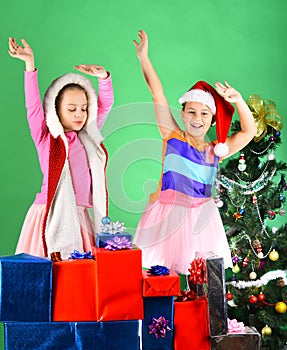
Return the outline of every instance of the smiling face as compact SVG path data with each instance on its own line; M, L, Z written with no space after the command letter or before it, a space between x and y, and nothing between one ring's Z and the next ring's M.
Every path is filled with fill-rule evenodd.
M186 132L190 135L197 138L204 139L205 136L211 125L212 119L213 117L209 107L201 103L197 102L186 102L184 108L181 112L181 117L185 126Z
M57 109L57 113L61 123L64 129L64 132L75 131L80 131L86 123L88 116L88 102L86 94L84 90L80 88L69 88L64 91L58 104Z

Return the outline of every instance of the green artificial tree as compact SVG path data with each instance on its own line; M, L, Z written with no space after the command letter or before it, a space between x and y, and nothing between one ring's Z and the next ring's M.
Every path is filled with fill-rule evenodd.
M284 216L285 212L284 206L287 187L285 179L286 163L277 160L274 151L281 144L280 131L282 127L282 117L277 113L275 102L268 100L263 100L260 96L252 95L247 101L257 124L257 135L241 152L239 157L234 157L222 164L216 180L216 202L221 214L232 253L233 269L226 281L229 318L235 318L239 321L243 321L245 325L253 326L262 333L261 344L261 350L281 350L287 343L287 281L286 277L287 261L287 228L285 224L278 228L272 224L277 215ZM240 128L240 123L237 121L232 124L232 130L237 132Z

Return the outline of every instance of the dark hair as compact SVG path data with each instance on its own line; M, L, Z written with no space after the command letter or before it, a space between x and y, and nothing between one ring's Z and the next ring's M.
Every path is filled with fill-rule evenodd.
M55 106L57 114L58 114L59 107L61 102L63 98L64 93L67 91L72 90L76 90L84 92L88 101L88 96L86 91L81 85L74 83L70 83L66 85L58 92L58 94L55 100Z
M216 123L216 119L214 114L212 117L211 126L214 126ZM185 109L186 103L187 102L182 103L182 111L186 110Z

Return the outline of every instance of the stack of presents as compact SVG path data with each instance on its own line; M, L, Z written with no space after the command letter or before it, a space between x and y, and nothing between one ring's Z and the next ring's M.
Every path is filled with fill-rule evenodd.
M163 266L153 266L147 270L142 270L141 257L141 250L132 245L132 235L125 232L102 232L97 235L97 243L92 252L84 253L73 251L69 260L58 261L22 254L0 257L0 321L4 323L5 349L10 350L78 349L113 350L226 350L259 350L260 334L252 327L246 327L239 333L228 332L227 313L223 259L212 255L195 259L191 264L190 290L180 290L180 277L173 271Z

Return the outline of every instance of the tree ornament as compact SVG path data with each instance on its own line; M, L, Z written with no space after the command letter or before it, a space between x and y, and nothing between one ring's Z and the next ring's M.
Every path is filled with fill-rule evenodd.
M279 199L283 204L286 200L286 197L284 195L280 195L279 198Z
M280 216L284 216L286 214L286 210L284 209L280 209L278 212L278 213Z
M276 261L279 259L279 254L274 248L269 254L269 258L270 260L275 262Z
M241 218L244 217L239 213L238 208L237 210L233 215L233 216L235 220L236 221Z
M265 295L261 292L260 292L257 297L258 301L262 301L261 302L265 300Z
M282 314L286 313L287 309L287 305L283 302L277 302L275 305L275 309L277 313Z
M245 158L243 153L240 154L240 155L238 167L239 171L243 172L244 171L246 170L246 163Z
M252 280L255 280L257 276L256 272L254 271L253 271L249 274L249 278Z
M231 292L229 290L226 294L226 300L230 301L231 300L233 299L233 296Z
M235 272L235 274L240 272L240 266L239 268L238 263L237 263L233 266L232 270L234 274Z
M248 255L244 258L243 263L243 267L246 267L248 264L249 260L249 256Z
M271 336L272 332L272 330L267 324L261 331L262 335L265 336Z
M276 212L272 211L273 210L269 210L267 211L268 217L270 220L274 220L276 216Z
M257 203L257 197L255 192L254 191L252 198L253 204L256 205Z
M233 264L238 263L239 259L237 255L236 255L232 257L232 262L235 263Z
M252 304L256 304L258 300L256 296L252 295L249 297L249 302Z
M275 156L272 150L268 155L268 159L269 161L273 161L275 158Z
M275 134L277 137L280 137L281 134L280 131L276 131Z
M283 279L282 278L277 281L277 286L280 287L284 287L285 285L285 283Z
M275 140L273 139L275 139L273 135L272 134L269 138L269 139L271 142Z
M220 198L216 198L218 199L215 199L215 203L218 208L222 208L224 204L224 203Z
M272 231L273 234L276 234L278 230L278 228L276 227L272 227L271 231Z
M240 215L241 214L243 217L245 213L245 210L243 206L242 205L238 211Z

